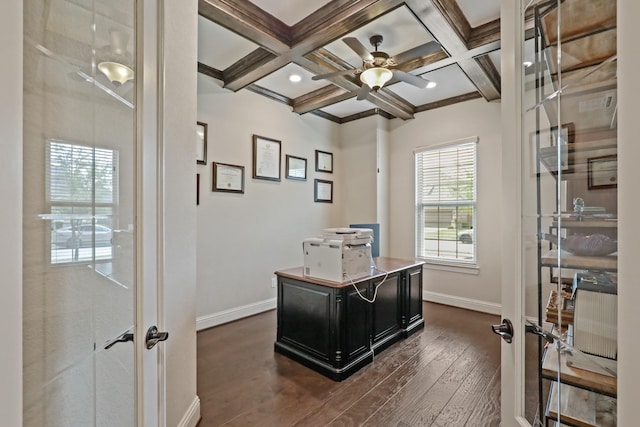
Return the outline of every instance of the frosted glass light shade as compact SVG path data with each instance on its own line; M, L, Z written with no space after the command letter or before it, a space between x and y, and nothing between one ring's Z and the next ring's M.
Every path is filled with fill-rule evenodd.
M380 88L391 79L393 75L392 71L386 68L378 67L373 67L375 68L370 68L362 72L360 76L361 81L369 86L371 89L376 90Z
M105 61L98 64L98 69L112 82L117 82L123 84L130 80L134 78L134 73L132 69L124 65L117 62Z

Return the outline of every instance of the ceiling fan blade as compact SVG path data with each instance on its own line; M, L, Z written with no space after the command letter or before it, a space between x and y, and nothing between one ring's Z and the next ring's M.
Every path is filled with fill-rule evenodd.
M371 61L374 59L373 56L365 46L357 39L353 37L346 37L341 40L346 44L365 61Z
M393 70L393 74L395 79L399 80L420 88L426 88L429 81L418 76L411 74L398 70Z
M326 79L338 76L350 74L356 74L361 72L361 70L359 69L351 69L349 70L345 70L328 73L324 74L316 75L312 76L312 80L317 80Z
M440 44L434 41L432 41L425 44L416 47L404 52L397 55L392 58L398 65L412 60L418 58L437 52L441 50Z
M370 88L368 85L363 83L357 93L357 100L362 100L366 99L371 89Z

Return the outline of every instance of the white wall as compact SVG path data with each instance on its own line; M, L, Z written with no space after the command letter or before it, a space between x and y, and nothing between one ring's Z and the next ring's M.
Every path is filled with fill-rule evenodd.
M390 187L389 152L390 141L389 130L389 121L381 116L372 116L340 125L340 145L342 149L343 167L342 198L344 206L345 225L357 223L376 223L380 224L379 247L381 256L389 256L389 217L390 213L389 197Z
M0 418L2 424L8 426L22 426L22 233L22 65L22 2L8 2L2 5L0 17L0 38L3 42L0 50L4 63L13 65L0 68L0 141L2 141L3 165L0 169L0 196L4 206L0 210L0 222L5 230L2 245L0 245L0 270L2 274L2 298L0 298L0 335L2 339L2 351L0 351L0 377L2 381L0 388Z
M389 131L390 121L378 115L377 122L377 188L377 221L381 226L379 239L381 256L389 256L390 240L389 236L390 214L390 180L391 176L390 169L390 136Z
M292 113L290 108L246 90L232 93L219 87L216 81L204 76L198 76L198 121L208 123L207 166L197 165L197 172L201 175L200 204L197 208L197 304L198 330L275 307L276 290L270 286L276 270L303 265L302 239L318 235L324 228L343 226L339 201L346 191L340 178L341 168L346 162L337 143L339 137L336 124L310 114L301 116ZM252 179L252 134L281 141L282 170L281 182ZM245 166L245 194L212 192L212 162ZM285 179L285 154L307 158L307 181ZM314 178L334 181L334 203L314 203ZM315 172L315 149L333 153L334 173ZM195 202L194 191L188 194ZM189 179L195 184L193 173Z
M392 120L390 128L390 213L390 224L391 256L403 258L413 258L415 254L414 163L413 149L422 146L427 146L478 135L478 154L477 255L479 270L478 275L432 269L427 266L424 271L425 298L484 311L499 313L501 289L500 283L501 265L500 259L499 214L495 208L501 205L501 167L501 133L500 105L479 99L416 114L415 120L408 121Z
M344 206L345 218L348 223L377 223L377 176L376 172L377 158L377 149L376 145L378 124L376 115L340 125L340 145L342 149L343 171L345 179L341 184Z
M195 173L194 150L187 149L189 141L194 141L196 116L197 36L197 1L190 0L177 2L164 2L164 60L165 68L163 125L164 159L164 267L164 284L160 293L164 303L164 326L170 333L170 339L165 343L166 367L166 399L167 405L166 426L181 426L193 425L199 419L199 407L196 392L196 332L195 328L196 304L196 213L194 199Z

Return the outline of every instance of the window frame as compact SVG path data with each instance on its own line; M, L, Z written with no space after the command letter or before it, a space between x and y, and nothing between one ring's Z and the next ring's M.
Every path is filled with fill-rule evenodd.
M414 151L414 217L415 221L414 238L414 253L416 258L425 261L428 265L453 271L470 272L475 273L478 268L478 249L477 220L478 214L477 210L478 204L478 144L479 140L477 136L442 143L418 147ZM471 144L473 145L473 196L472 200L425 202L420 199L420 181L422 181L418 168L419 156L429 152L436 153ZM454 241L456 246L456 257L438 256L425 256L425 207L432 207L438 208L445 207L449 209L463 206L472 206L472 213L471 230L473 230L473 236L470 259L458 258L459 254L458 249L460 242L457 236L462 230L455 228L456 237ZM433 240L439 243L452 240L439 238Z

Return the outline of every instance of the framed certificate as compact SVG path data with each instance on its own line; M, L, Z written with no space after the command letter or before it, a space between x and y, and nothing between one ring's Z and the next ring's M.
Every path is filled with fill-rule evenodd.
M276 181L280 181L281 177L280 173L281 169L281 142L273 139L262 137L257 135L253 135L253 178Z
M240 166L220 163L213 162L213 186L212 191L225 192L244 193L244 166Z
M588 165L588 190L599 189L613 188L617 187L617 182L618 178L617 173L618 169L617 164L617 155L609 155L587 159Z
M333 171L333 157L332 153L319 150L315 150L315 166L316 164L315 170L319 172L323 172L332 173Z
M307 160L304 158L286 155L286 179L299 180L306 181L307 177Z
M314 179L314 201L317 202L328 203L332 203L333 189L333 182L328 180Z

